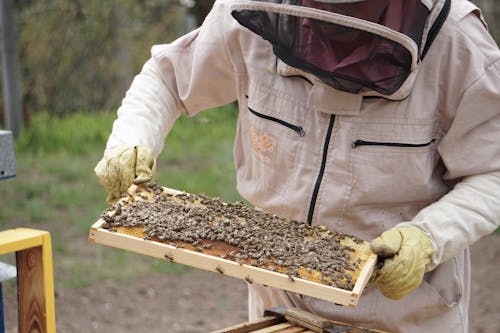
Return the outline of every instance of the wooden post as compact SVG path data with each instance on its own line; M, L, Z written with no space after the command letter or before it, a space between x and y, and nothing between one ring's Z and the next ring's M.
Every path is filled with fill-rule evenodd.
M44 276L42 253L42 247L38 246L17 252L16 251L18 295L19 313L18 311L19 333L28 333L35 332L43 333L47 332L46 327L45 309Z

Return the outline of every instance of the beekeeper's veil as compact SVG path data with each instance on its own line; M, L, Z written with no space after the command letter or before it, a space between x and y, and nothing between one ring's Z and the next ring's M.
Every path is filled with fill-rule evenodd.
M391 99L402 99L408 95L413 84L419 64L449 11L450 0L353 0L349 1L307 0L236 0L231 5L232 15L241 24L271 43L275 55L289 65L314 75L327 84L339 90L357 94L381 96Z

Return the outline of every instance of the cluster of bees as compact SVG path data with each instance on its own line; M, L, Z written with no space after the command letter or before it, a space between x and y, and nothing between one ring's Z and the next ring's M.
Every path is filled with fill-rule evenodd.
M310 226L304 223L255 210L240 202L232 203L224 203L219 199L203 195L183 194L168 194L159 185L149 185L146 191L147 195L131 196L126 201L122 200L108 208L101 217L105 222L103 227L111 230L121 227L142 227L145 238L177 246L188 245L190 249L202 252L209 251L223 258L282 273L287 274L292 281L294 277L303 277L314 272L320 272L321 283L348 290L353 289L352 272L359 270L359 262L350 258L355 249L342 243L347 236L354 244L362 240L328 230L320 226Z

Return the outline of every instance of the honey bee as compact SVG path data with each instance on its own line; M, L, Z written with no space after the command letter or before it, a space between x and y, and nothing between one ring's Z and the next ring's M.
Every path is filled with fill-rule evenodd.
M170 253L165 253L164 256L165 259L171 262L175 262L173 255Z

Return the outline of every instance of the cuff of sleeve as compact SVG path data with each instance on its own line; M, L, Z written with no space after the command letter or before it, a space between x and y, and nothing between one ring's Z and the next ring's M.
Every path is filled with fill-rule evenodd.
M422 228L412 221L406 221L408 222L403 222L396 225L395 227L409 227L416 228L422 232L427 236L429 240L433 250L432 254L429 259L431 259L429 263L426 267L426 272L427 272L431 271L441 263L441 256L438 254L440 253L439 248L437 244L433 238L431 233L428 231Z

